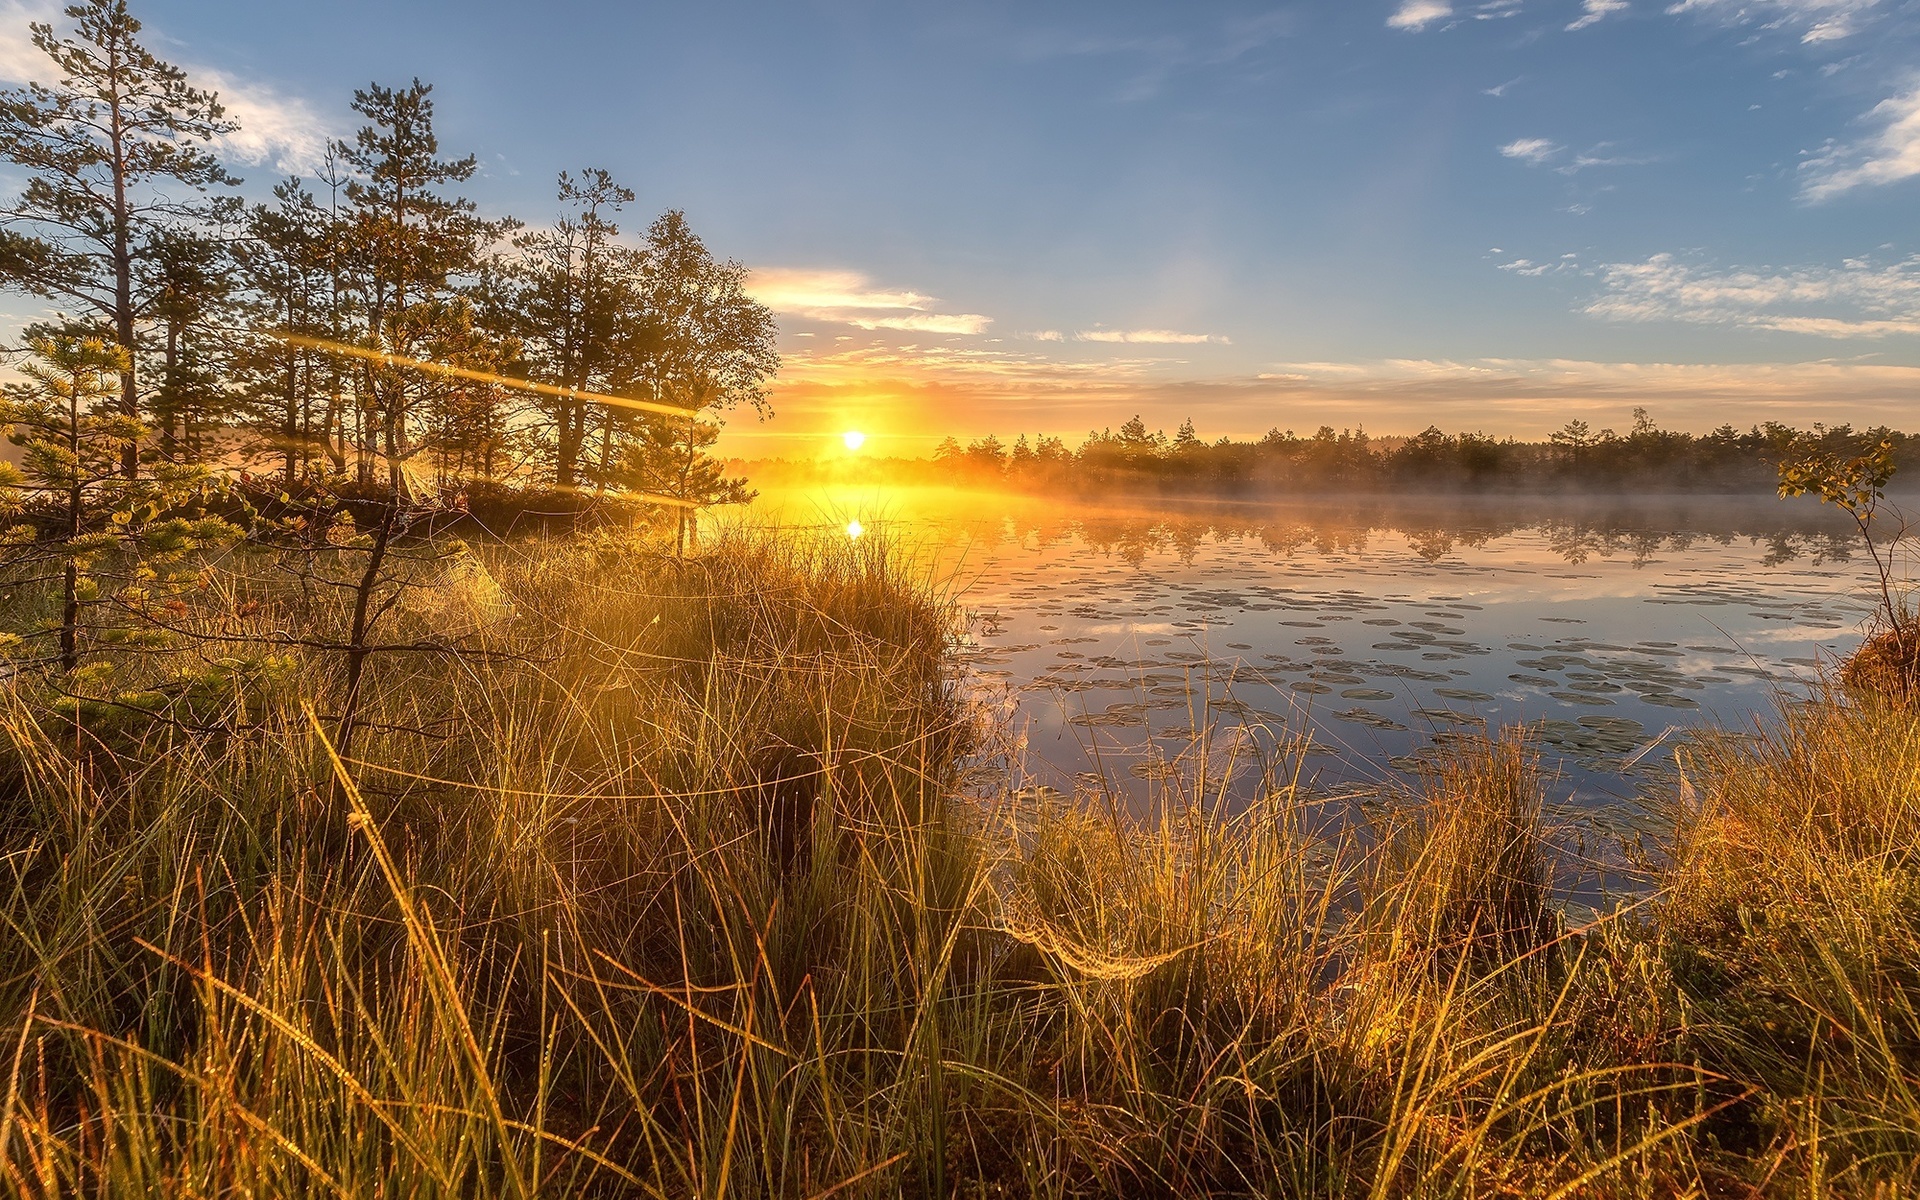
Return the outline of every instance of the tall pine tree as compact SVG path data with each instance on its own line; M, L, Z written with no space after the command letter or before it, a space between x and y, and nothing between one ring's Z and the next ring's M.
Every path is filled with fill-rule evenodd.
M344 188L351 223L352 279L359 292L357 307L364 347L379 353L417 359L431 358L436 340L469 321L464 290L481 269L483 252L508 226L478 218L473 201L445 190L471 178L477 166L475 158L440 159L429 86L416 79L409 87L397 89L374 85L356 92L352 107L368 121L352 142L339 147L340 160L353 175ZM413 418L453 386L442 377L363 359L359 374L363 471L373 453L386 460L390 493L397 499L409 493L404 464L420 450L411 427Z
M183 72L153 55L137 40L141 27L122 0L86 0L64 10L75 30L65 38L44 22L30 25L33 43L47 55L58 81L0 92L0 157L25 170L28 179L19 197L0 207L0 285L77 307L79 317L96 322L125 353L119 377L118 411L131 421L140 417L138 322L149 315L152 297L139 294L145 261L169 244L155 234L171 230L176 237L209 223L231 200L208 197L209 190L236 182L205 147L234 129L214 95L191 86ZM130 477L138 471L138 446L130 442L121 452L121 470Z
M772 314L745 291L746 268L735 262L716 260L679 211L669 211L654 222L647 234L641 298L647 320L648 382L652 399L702 417L630 416L620 423L611 412L603 461L613 482L677 500L677 540L685 546L693 513L701 506L739 502L746 494L743 481L725 479L710 452L722 413L745 404L763 417L769 414L767 384L779 366ZM624 440L618 437L619 424L628 426Z
M346 466L345 430L341 426L342 391L346 381L342 359L314 345L337 340L342 335L340 222L336 206L322 206L299 178L290 178L274 188L274 203L254 206L247 218L247 235L237 243L235 255L244 282L249 333L234 363L242 396L241 412L254 437L253 449L271 455L285 484L292 487L322 456L337 473Z
M640 288L644 256L619 241L615 216L635 196L603 170L590 167L577 177L564 172L559 176L558 199L568 210L550 229L530 232L516 239L517 258L507 273L501 299L509 318L502 323L522 339L525 366L531 379L567 390L567 395L541 397L553 480L560 488L572 488L579 480L596 408L574 392L627 395L644 386L651 354Z

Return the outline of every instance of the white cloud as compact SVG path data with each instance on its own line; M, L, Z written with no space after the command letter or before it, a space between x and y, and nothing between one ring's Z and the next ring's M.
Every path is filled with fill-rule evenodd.
M1019 335L1031 340L1056 343L1064 341L1063 334L1057 330L1040 330Z
M1074 335L1076 340L1096 343L1161 344L1183 345L1194 344L1231 344L1229 338L1219 335L1197 334L1166 330L1145 329L1141 330L1091 330L1078 332Z
M948 315L929 314L897 317L845 317L843 322L864 330L888 330L959 335L977 335L984 332L991 323L991 319L977 314Z
M1448 0L1404 0L1387 22L1388 27L1418 31L1433 23L1451 17L1454 11Z
M304 100L284 95L267 85L238 78L225 72L187 62L179 63L193 85L217 93L229 116L241 129L218 140L215 149L222 157L237 164L256 165L268 164L280 172L307 171L319 162L332 133ZM59 4L37 0L0 0L0 79L10 83L48 82L56 76L51 59L32 43L29 22L51 22L59 33L67 27Z
M1763 268L1720 270L1683 263L1670 254L1658 254L1644 262L1604 264L1597 269L1605 293L1584 309L1589 315L1628 321L1674 321L1836 338L1863 338L1920 334L1920 255L1886 265L1853 258L1836 267Z
M1842 39L1856 32L1852 22L1846 14L1821 21L1810 28L1801 39L1804 44L1811 44Z
M1542 138L1522 138L1499 147L1499 152L1505 157L1522 160L1535 164L1542 163L1561 152L1562 147L1548 139Z
M1920 175L1920 87L1903 95L1892 97L1878 104L1868 116L1884 122L1882 130L1864 143L1853 145L1831 145L1801 165L1805 180L1800 193L1805 200L1819 202L1861 185L1884 185Z
M909 290L875 288L865 274L845 269L764 268L753 271L748 286L753 297L774 312L865 329L964 335L979 335L992 323L990 318L977 314L941 314L930 310L937 301L933 297Z
M53 77L52 62L48 56L32 44L28 25L32 22L53 22L59 19L62 7L59 3L37 0L29 3L22 0L0 0L0 77L10 82L21 83L37 80L44 82Z
M1584 11L1582 16L1566 26L1566 31L1573 32L1590 27L1610 15L1628 10L1631 5L1625 0L1584 0Z
M1568 160L1553 168L1560 174L1573 175L1587 168L1638 165L1644 165L1655 160L1649 158L1626 156L1608 153L1614 143L1599 143L1587 151L1575 153ZM1497 148L1503 156L1537 166L1546 164L1562 155L1567 148L1546 138L1522 138Z
M1570 175L1591 167L1600 167L1646 165L1657 160L1652 158L1609 154L1603 153L1614 144L1602 143L1589 151L1577 154L1567 163L1555 169L1560 173Z
M216 91L230 118L241 127L219 141L223 156L250 165L270 164L277 171L291 173L310 171L319 165L332 138L326 124L302 98L285 96L267 85L236 80L221 72L204 69L188 72L197 85Z
M1548 263L1537 263L1525 258L1519 258L1510 262L1499 264L1497 269L1522 276L1531 277L1541 276L1556 268L1556 264Z
M1714 16L1730 24L1751 24L1756 22L1770 28L1794 28L1808 26L1801 41L1814 43L1848 37L1859 28L1858 19L1878 4L1880 0L1679 0L1666 10L1671 14L1698 13Z

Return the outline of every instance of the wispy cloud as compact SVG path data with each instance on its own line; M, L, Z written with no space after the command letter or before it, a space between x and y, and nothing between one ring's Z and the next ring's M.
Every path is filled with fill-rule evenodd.
M1526 277L1539 277L1556 269L1557 263L1537 263L1525 258L1518 258L1508 262L1499 264L1497 269Z
M1854 258L1837 267L1756 268L1723 270L1684 263L1671 254L1658 254L1643 262L1606 264L1596 269L1605 292L1584 309L1589 315L1623 321L1674 321L1846 339L1920 334L1920 255L1885 265Z
M1231 345L1230 339L1222 335L1200 334L1158 329L1118 330L1097 329L1077 332L1074 336L1077 341L1100 343L1189 345L1200 344Z
M1679 0L1666 10L1672 14L1696 13L1717 18L1730 24L1758 24L1779 28L1798 28L1802 30L1802 41L1810 44L1848 37L1860 28L1861 18L1878 5L1879 0Z
M1500 146L1499 151L1503 156L1536 164L1543 163L1560 153L1563 148L1549 139L1541 138L1522 138Z
M1803 182L1800 195L1808 201L1819 202L1860 186L1882 185L1920 176L1920 87L1881 102L1867 116L1881 124L1879 132L1860 144L1831 144L1802 164Z
M189 73L199 84L217 92L230 118L239 124L239 129L220 140L224 157L251 165L270 165L277 171L294 173L310 171L319 165L332 138L327 124L302 98L285 95L267 85L239 80L223 72L204 68Z
M1140 385L1165 365L1149 358L1125 358L1090 361L1061 360L1039 351L1027 352L998 347L937 342L928 344L887 345L875 344L816 350L801 349L783 356L780 385L783 389L796 385L842 388L858 385L853 381L895 380L960 389L972 394L1009 397L1066 389Z
M1601 143L1588 151L1574 155L1570 161L1555 169L1563 174L1572 175L1582 170L1595 167L1634 166L1646 165L1658 161L1657 158L1611 153L1614 143Z
M1627 11L1631 5L1625 0L1584 0L1584 10L1581 16L1566 26L1567 32L1576 32L1587 28L1616 13Z
M1064 58L1107 59L1129 73L1112 98L1127 103L1146 101L1160 95L1174 78L1199 72L1216 79L1246 68L1257 70L1262 53L1273 44L1294 34L1302 22L1297 12L1282 8L1252 16L1205 23L1179 35L1130 36L1090 35L1050 29L1028 32L1015 39L1015 53L1028 61Z
M1445 20L1453 15L1453 9L1448 0L1402 0L1401 6L1388 18L1387 25L1392 28L1419 31L1436 22Z
M50 58L31 42L28 26L31 22L54 23L60 21L62 5L54 0L0 0L0 77L11 83L24 83L36 80L47 83L55 74Z
M1593 167L1644 165L1655 159L1611 153L1614 143L1600 143L1586 151L1572 154L1553 168L1559 174L1572 175ZM1503 156L1537 166L1545 165L1561 158L1567 148L1546 138L1523 138L1497 147Z
M915 291L875 287L865 274L851 270L790 268L764 268L753 271L748 289L760 303L777 313L865 329L975 336L987 330L992 318L977 314L945 314L931 311L937 299Z
M1802 43L1809 44L1838 40L1851 36L1856 30L1853 22L1848 15L1841 15L1820 21L1805 32L1802 37Z
M301 98L285 95L271 86L192 62L179 62L193 84L216 93L239 130L220 139L215 149L227 161L251 166L268 165L281 172L309 171L321 158L332 135L327 123ZM66 23L59 4L35 0L0 0L0 80L17 84L52 81L57 71L48 56L32 44L29 22L47 22L62 30Z

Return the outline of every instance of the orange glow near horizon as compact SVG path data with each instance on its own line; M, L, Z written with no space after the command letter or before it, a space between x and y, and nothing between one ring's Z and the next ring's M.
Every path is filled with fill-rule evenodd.
M1138 413L1150 428L1170 432L1190 417L1204 439L1257 440L1272 426L1309 436L1318 425L1364 429L1374 437L1412 436L1428 425L1541 441L1574 417L1600 427L1629 428L1632 408L1645 405L1663 428L1702 433L1726 421L1742 428L1764 420L1895 425L1910 420L1912 398L1920 384L1920 365L1826 360L1788 363L1648 363L1568 359L1374 360L1265 363L1238 373L1134 357L1082 361L1092 343L1074 343L1047 360L1051 346L971 349L932 344L825 351L795 348L772 390L776 421L732 421L722 436L728 452L743 460L778 458L862 461L868 454L925 459L947 435L964 443L991 432L1009 445L1017 435L1062 437L1069 447ZM844 444L847 432L868 434L859 451Z

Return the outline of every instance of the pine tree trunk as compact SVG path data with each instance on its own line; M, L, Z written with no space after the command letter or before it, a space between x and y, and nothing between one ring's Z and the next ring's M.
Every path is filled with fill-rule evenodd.
M285 441L284 450L284 477L286 485L290 488L298 481L298 456L296 441L299 435L298 421L300 409L298 379L298 354L289 353L284 402L284 419L282 432Z
M571 400L561 411L556 445L555 466L555 481L557 487L564 490L573 488L577 483L579 457L585 433L585 407L577 400Z
M345 692L335 734L337 751L343 759L350 753L356 729L365 665L371 651L367 641L371 620L372 601L397 516L397 506L389 503L374 534L367 562L355 591L355 604L347 651L347 666Z
M109 51L109 69L115 80L116 93L109 102L109 147L112 161L114 200L112 213L113 235L112 256L115 281L114 327L116 340L127 352L127 369L121 373L121 412L129 418L138 418L139 410L135 370L136 346L132 289L131 234L126 181L127 171L124 143L124 115L118 89L119 52L116 47ZM122 453L122 471L128 479L136 478L138 471L138 443L130 440Z
M186 434L185 425L186 414L180 405L180 397L176 386L178 382L179 343L181 332L176 322L168 321L162 375L167 401L161 414L161 452L164 458L173 462L179 461Z
M408 493L401 460L402 416L398 408L397 397L384 413L383 432L383 451L388 461L389 489L392 502L397 503Z
M67 536L67 557L63 574L63 605L60 635L60 659L62 670L70 672L78 666L78 568L72 547L79 538L82 527L83 481L81 476L80 407L81 381L77 375L73 378L69 398L68 450L72 457L71 474L68 491Z
M342 395L339 378L336 374L334 385L330 391L323 417L323 447L334 472L343 474L347 466L347 447L348 435L345 415L342 409Z

